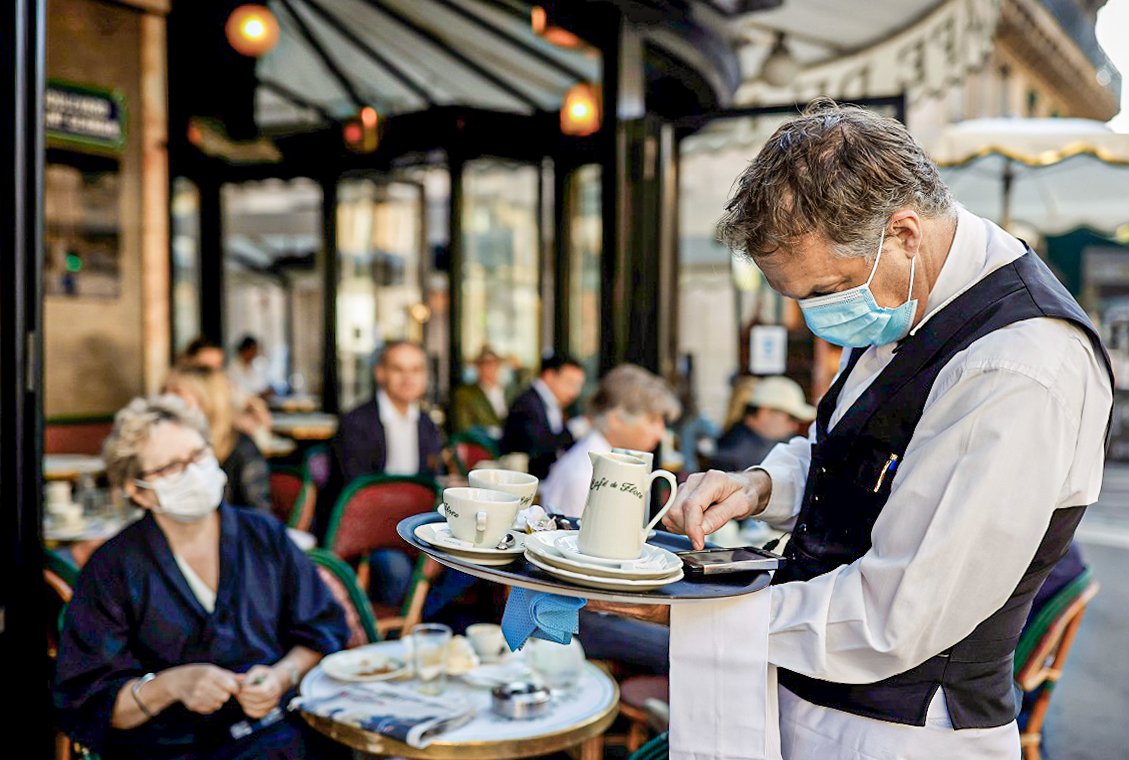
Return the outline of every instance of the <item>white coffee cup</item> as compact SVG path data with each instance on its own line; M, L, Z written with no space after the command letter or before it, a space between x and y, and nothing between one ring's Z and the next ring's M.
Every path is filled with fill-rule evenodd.
M465 636L482 662L495 661L504 655L509 649L500 625L489 623L478 623L467 626Z
M485 469L471 471L467 477L471 487L501 491L515 495L521 500L519 508L523 509L532 505L538 488L539 482L538 478L529 474L501 469Z
M65 480L47 482L45 487L47 507L55 507L63 505L69 505L72 501L72 486L70 482Z
M469 542L478 547L494 547L511 527L520 508L520 498L507 492L471 487L444 488L443 501L438 510L446 519L452 535L457 539Z
M646 452L644 451L618 447L612 449L612 453L623 454L641 459L644 463L648 472L653 471L654 467L654 457L653 452Z
M584 650L577 636L573 636L569 644L563 645L550 641L530 638L526 645L529 650L529 661L532 668L545 682L551 688L561 689L573 686L579 678L586 658Z

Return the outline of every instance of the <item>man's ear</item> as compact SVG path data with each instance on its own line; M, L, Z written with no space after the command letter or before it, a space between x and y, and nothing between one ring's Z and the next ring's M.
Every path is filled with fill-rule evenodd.
M894 213L888 222L886 240L897 240L901 252L908 260L918 255L923 238L924 230L920 216L911 209L903 209Z

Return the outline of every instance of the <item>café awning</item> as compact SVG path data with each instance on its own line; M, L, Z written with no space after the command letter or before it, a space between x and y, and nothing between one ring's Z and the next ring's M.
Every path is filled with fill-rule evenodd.
M534 3L519 0L269 0L280 27L279 44L257 62L256 122L261 130L311 128L355 115L360 107L371 104L383 117L452 105L523 114L558 110L568 89L580 82L600 83L602 63L599 51L583 41L575 48L558 47L535 33L530 20ZM737 60L724 32L727 21L743 16L726 10L724 1L663 2L651 2L639 20L632 19L639 3L619 3L626 18L634 23L652 60L664 65L672 60L701 79L713 102L727 103L740 81ZM744 2L743 9L758 7L763 3Z

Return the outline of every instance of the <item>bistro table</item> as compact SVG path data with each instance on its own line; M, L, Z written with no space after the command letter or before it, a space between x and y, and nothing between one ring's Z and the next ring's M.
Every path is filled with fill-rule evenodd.
M97 456L81 454L45 454L43 458L43 470L44 478L49 481L62 480L77 480L86 475L93 476L101 475L106 469L103 460Z
M292 438L301 441L318 441L330 439L336 432L338 423L336 416L324 413L282 413L272 415L272 429L274 433Z
M618 684L594 664L585 662L574 686L556 694L553 708L547 716L526 720L511 720L494 714L490 708L491 696L488 688L472 686L456 677L448 677L444 698L468 700L479 709L469 723L442 734L425 748L416 748L377 733L302 710L301 715L314 729L355 750L385 757L424 758L435 760L501 760L540 756L578 746L580 760L598 760L603 757L603 735L616 716L619 697ZM302 681L300 692L304 698L324 696L347 686L361 686L334 680L318 665ZM403 645L399 640L371 645L403 655Z

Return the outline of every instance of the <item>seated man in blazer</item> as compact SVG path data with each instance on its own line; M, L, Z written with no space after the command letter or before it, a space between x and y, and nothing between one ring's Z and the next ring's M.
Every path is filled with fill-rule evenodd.
M378 389L374 398L344 415L332 445L336 473L341 489L359 477L376 474L399 475L436 475L441 472L443 439L440 430L419 407L428 387L427 357L421 346L407 341L393 341L384 347L374 368L374 373ZM379 602L398 605L406 593L412 574L412 562L403 551L390 549L374 551L370 557L372 573L371 595Z
M514 400L506 420L501 445L502 454L520 452L529 454L529 473L541 479L546 478L550 468L564 451L573 444L574 438L565 424L564 410L579 397L585 380L585 371L577 360L562 354L553 354L543 360L538 378L534 380L531 386Z

